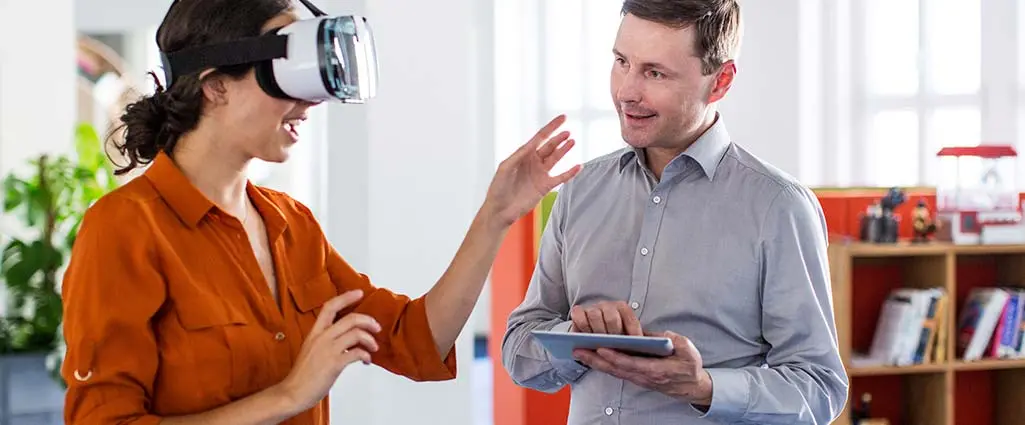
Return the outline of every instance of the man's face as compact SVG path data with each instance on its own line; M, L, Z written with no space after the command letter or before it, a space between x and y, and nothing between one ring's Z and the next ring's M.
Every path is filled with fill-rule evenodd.
M723 96L732 76L733 63L729 63L725 66L710 75L702 75L702 60L694 54L695 36L693 25L682 29L675 29L628 14L623 18L614 45L615 60L611 72L611 93L620 119L622 135L625 141L633 147L677 148L698 131L710 112L710 104Z

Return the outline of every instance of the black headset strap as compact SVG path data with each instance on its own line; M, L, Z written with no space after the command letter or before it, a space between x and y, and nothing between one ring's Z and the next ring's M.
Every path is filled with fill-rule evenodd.
M178 76L200 71L204 69L258 62L287 56L287 35L278 35L273 32L262 36L189 48L169 53L160 52L165 76L165 84L168 88ZM315 17L328 16L308 0L299 0Z
M165 72L165 83L169 87L177 76L186 75L210 68L251 63L267 60L287 57L287 35L281 35L270 33L259 37L254 37L195 47L161 55Z
M327 14L318 8L314 5L308 0L299 0L314 16L319 17L327 16Z

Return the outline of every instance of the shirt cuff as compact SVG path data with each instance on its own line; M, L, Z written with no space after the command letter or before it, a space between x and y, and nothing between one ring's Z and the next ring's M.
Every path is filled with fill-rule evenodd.
M413 380L428 381L442 381L454 379L457 373L456 345L452 347L444 358L439 355L434 338L433 332L430 331L429 321L427 317L425 297L421 297L413 301L411 308L411 313L415 313L416 320L422 323L422 328L428 331L416 333L419 338L415 346L415 356L417 360L418 377Z
M748 375L743 370L720 368L711 368L706 369L712 380L712 401L707 411L703 413L695 408L702 418L727 423L741 420L746 416L750 398L750 387L748 381Z
M553 366L556 373L564 382L571 383L575 382L591 368L575 360L565 360L553 358L549 355L548 360ZM553 332L569 332L573 321L566 321L556 325L550 329Z

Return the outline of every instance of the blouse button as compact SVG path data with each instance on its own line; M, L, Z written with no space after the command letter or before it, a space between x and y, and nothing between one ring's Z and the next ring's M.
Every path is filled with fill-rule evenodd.
M279 341L283 341L285 338L285 334L282 332L278 332L275 336L275 340Z

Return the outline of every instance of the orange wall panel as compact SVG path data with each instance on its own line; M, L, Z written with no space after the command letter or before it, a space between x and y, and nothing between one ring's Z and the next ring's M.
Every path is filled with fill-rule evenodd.
M565 389L557 394L548 394L519 387L510 378L502 365L501 346L509 313L520 304L524 297L532 274L536 257L536 245L538 237L536 211L522 218L512 226L501 246L491 275L491 322L488 348L493 364L493 405L494 425L532 425L565 424L568 416L569 390Z

